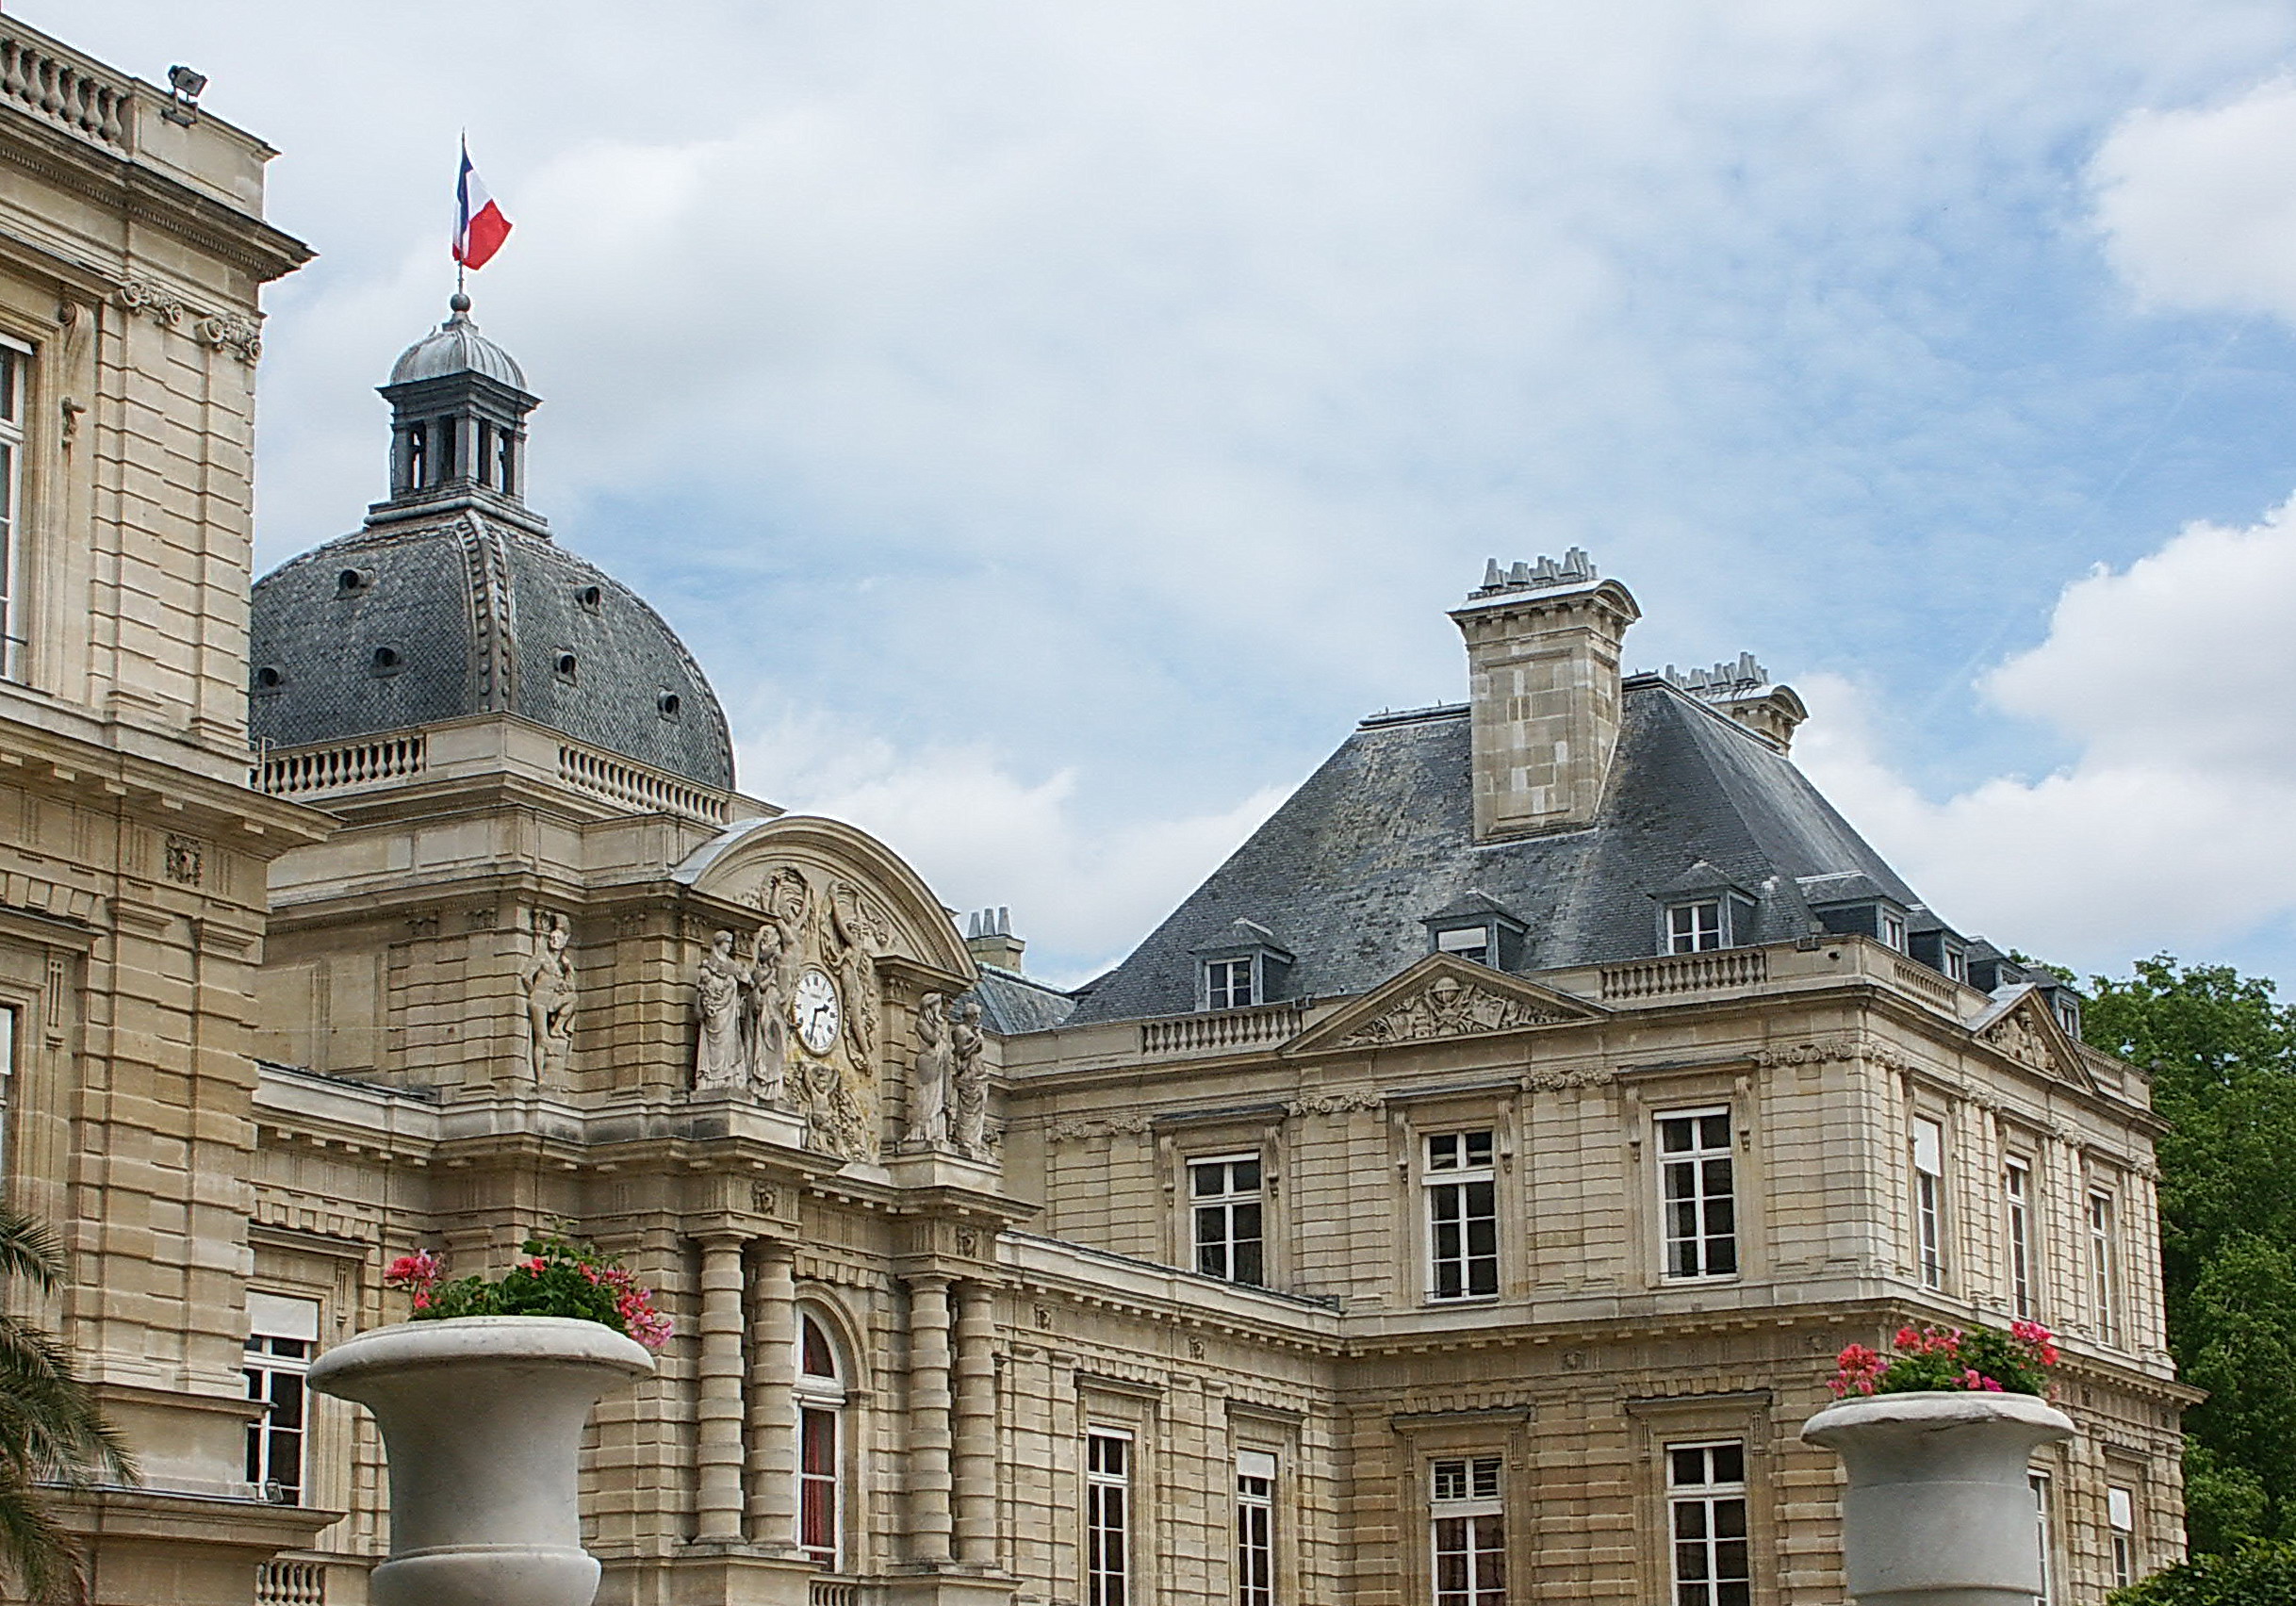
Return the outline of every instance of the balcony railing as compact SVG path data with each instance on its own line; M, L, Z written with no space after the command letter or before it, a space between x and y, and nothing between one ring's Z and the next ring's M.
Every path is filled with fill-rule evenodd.
M0 101L123 156L132 152L136 101L132 83L96 69L92 63L61 54L0 22Z
M1300 1030L1305 1007L1296 1000L1270 1006L1203 1013L1143 1023L1140 1026L1140 1053L1147 1055L1228 1049L1287 1041Z
M558 749L559 777L563 782L593 795L649 811L670 812L715 825L724 825L730 812L726 797L640 767L577 746L561 745Z
M325 1606L326 1565L316 1561L276 1560L256 1565L255 1606Z
M1742 948L1674 956L1603 968L1600 976L1600 996L1605 1002L1648 999L1697 991L1760 985L1768 979L1768 955L1763 948Z
M250 778L252 786L271 795L290 796L421 773L426 763L425 737L419 734L267 756Z

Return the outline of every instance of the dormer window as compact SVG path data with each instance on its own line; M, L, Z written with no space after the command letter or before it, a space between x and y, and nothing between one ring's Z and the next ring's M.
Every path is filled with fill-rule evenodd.
M1943 947L1943 972L1952 980L1964 984L1969 981L1967 954L1960 946L1948 943Z
M1501 970L1512 971L1519 967L1525 926L1487 894L1471 890L1420 922L1429 931L1429 952L1446 954Z
M1907 950L1907 922L1903 913L1885 908L1878 910L1878 939L1885 945L1901 953Z
M1255 993L1253 960L1248 958L1206 960L1204 967L1205 1009L1222 1009L1251 1006L1259 1001Z
M1198 1008L1207 1010L1231 1009L1267 1003L1285 995L1284 985L1293 956L1276 943L1271 931L1252 921L1238 919L1222 935L1223 940L1196 948Z
M1695 954L1755 942L1759 906L1752 893L1710 861L1698 860L1672 883L1650 893L1659 905L1656 938L1657 951L1668 955Z

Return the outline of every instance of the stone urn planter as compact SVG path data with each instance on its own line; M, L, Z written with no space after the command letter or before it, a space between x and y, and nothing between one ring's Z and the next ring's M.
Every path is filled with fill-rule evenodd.
M597 1401L653 1373L653 1360L640 1345L595 1321L544 1317L477 1317L398 1324L363 1333L320 1355L308 1373L311 1388L364 1404L373 1413L384 1438L390 1479L391 1554L370 1578L373 1606L589 1606L599 1583L600 1565L581 1547L578 1507L579 1451L585 1421Z
M2036 1515L2027 1479L2031 1452L2041 1445L2073 1437L2072 1419L2033 1395L1926 1390L1847 1399L1817 1413L1803 1428L1802 1438L1838 1452L1848 1475L1842 1502L1847 1592L1862 1606L2031 1606L2042 1584Z

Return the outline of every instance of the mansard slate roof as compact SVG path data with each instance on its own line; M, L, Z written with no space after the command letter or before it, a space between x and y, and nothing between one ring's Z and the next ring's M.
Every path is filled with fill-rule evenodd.
M287 561L254 586L251 621L251 734L278 747L322 744L485 713L514 713L598 747L709 787L730 789L734 769L727 722L707 680L673 631L642 598L553 541L465 508L436 521L378 524ZM378 648L396 654L396 664L379 673Z
M970 995L983 1005L983 1024L991 1031L1007 1036L1050 1028L1065 1022L1075 1008L1073 995L1015 972L984 964L979 966L979 979Z
M1752 942L1784 941L1813 929L1797 878L1847 872L1883 896L1918 910L1916 896L1782 754L1663 677L1635 676L1623 682L1621 731L1600 813L1591 828L1478 845L1473 839L1468 710L1461 705L1368 720L1246 843L1122 964L1083 993L1071 1019L1077 1023L1186 1013L1196 1008L1194 951L1215 942L1238 918L1263 925L1295 958L1283 991L1289 996L1329 997L1365 992L1426 955L1426 918L1480 893L1527 926L1518 969L1527 972L1648 956L1654 951L1661 899L1703 860L1698 879L1742 887L1757 900Z

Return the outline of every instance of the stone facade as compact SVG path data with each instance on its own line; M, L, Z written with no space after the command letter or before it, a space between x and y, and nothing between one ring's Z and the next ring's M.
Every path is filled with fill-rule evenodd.
M245 728L253 405L260 285L295 268L309 253L262 221L263 145L204 113L168 120L169 93L121 76L8 17L0 25L0 335L13 377L0 412L6 639L0 672L0 1069L7 1073L6 1172L9 1202L57 1224L69 1253L69 1286L41 1316L67 1338L142 1463L145 1485L67 1500L65 1520L91 1541L98 1599L244 1602L257 1564L327 1520L253 1499L241 1474L248 1405L241 1376L255 1080L248 1032L273 857L324 834L323 816L248 790Z
M1972 986L1969 953L1841 826L1841 862L1750 871L1714 843L1659 862L1656 803L1619 835L1621 775L1677 795L1652 753L1703 751L1741 786L1779 788L1798 699L1725 678L1726 702L1617 670L1633 598L1583 558L1493 575L1466 607L1471 703L1366 724L1371 768L1319 777L1299 805L1408 834L1357 782L1414 762L1458 784L1418 796L1479 864L1520 848L1519 885L1458 886L1420 867L1309 865L1308 883L1356 902L1313 919L1273 876L1225 873L1089 995L1030 984L1001 917L972 944L897 854L856 829L740 796L713 697L651 611L556 547L513 481L439 471L478 456L476 366L523 378L457 308L392 425L390 492L363 533L300 559L249 656L248 480L256 287L303 255L260 221L260 145L0 20L0 333L27 358L13 656L0 713L0 1022L10 1027L7 1167L12 1199L67 1227L74 1283L53 1312L143 1456L151 1485L79 1500L104 1600L358 1605L387 1527L372 1423L298 1386L313 1350L404 1314L381 1269L416 1248L498 1271L528 1232L559 1221L627 1260L679 1323L656 1379L599 1409L585 1469L585 1520L611 1603L1453 1606L1679 1599L1682 1514L1746 1525L1743 1593L1717 1581L1711 1605L1819 1606L1841 1598L1835 1467L1797 1440L1844 1342L2028 1311L2065 1334L2075 1442L2041 1459L2056 1606L2101 1599L2124 1532L2145 1569L2179 1553L2178 1387L2162 1343L2150 1114L2142 1074L2079 1043L2075 1006L2001 969ZM387 672L447 700L388 730L297 697ZM469 628L406 666L371 655L419 617ZM250 672L261 715L305 734L248 762L244 717ZM1305 863L1280 821L1261 857ZM2115 1531L2107 1489L2128 1493L2136 1527Z

